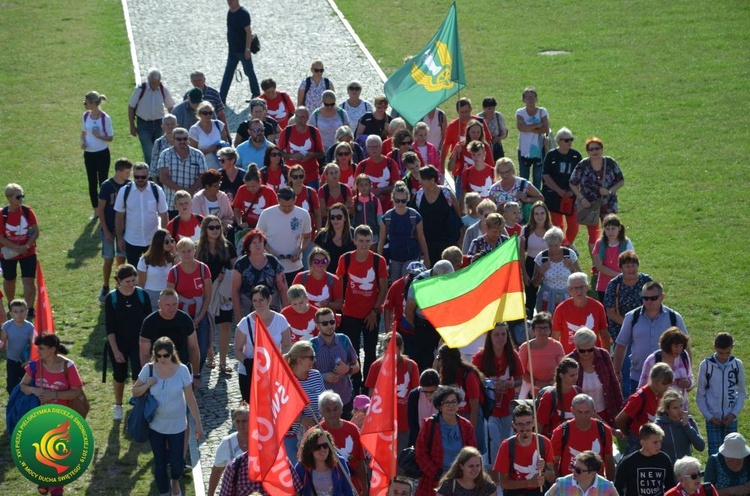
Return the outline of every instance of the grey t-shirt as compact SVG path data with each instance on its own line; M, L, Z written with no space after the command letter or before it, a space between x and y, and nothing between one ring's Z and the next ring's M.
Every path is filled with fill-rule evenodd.
M8 336L6 344L7 359L12 361L21 362L21 354L25 348L30 342L34 332L33 324L28 321L24 321L22 325L18 326L13 320L9 320L2 325L2 329Z

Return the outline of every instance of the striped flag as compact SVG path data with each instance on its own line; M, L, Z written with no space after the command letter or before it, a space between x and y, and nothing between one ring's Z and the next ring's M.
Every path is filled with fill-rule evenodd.
M428 278L414 283L415 299L424 316L436 329L448 346L455 348L466 346L493 327L496 322L525 319L524 293L518 249L518 240L516 235L466 268L453 273Z

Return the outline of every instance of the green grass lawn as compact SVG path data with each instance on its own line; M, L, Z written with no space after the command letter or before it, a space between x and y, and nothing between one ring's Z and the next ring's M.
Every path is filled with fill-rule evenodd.
M750 6L747 2L562 1L529 3L463 0L457 6L468 84L462 94L479 104L484 96L495 95L507 120L511 123L525 85L537 86L541 104L549 110L552 127L569 126L581 141L590 134L600 136L623 169L627 182L621 193L621 214L647 272L667 286L668 304L682 313L691 332L695 357L709 354L713 333L727 330L740 339L735 354L750 362L743 335L750 323L745 307L750 297L750 285L746 282L750 260L746 248L749 196L746 131L750 126L745 104L750 98L748 61ZM97 444L92 468L70 487L77 494L146 494L154 491L148 446L131 444L111 423L111 381L102 386L100 355L104 336L97 296L100 285L99 233L89 217L84 166L78 138L83 95L93 88L111 99L103 108L115 122L114 156L141 157L138 142L127 134L126 103L132 88L132 70L121 5L117 0L81 0L72 5L46 0L33 3L7 0L0 18L0 82L5 89L0 120L4 146L0 148L0 183L20 182L40 220L39 249L59 332L83 374L93 407L89 418ZM340 0L339 5L387 74L392 73L406 56L420 50L443 19L450 3L444 0L382 1L375 8L355 0ZM11 463L7 436L0 436L0 494L37 494ZM541 57L539 50L568 49L570 56ZM513 129L505 148L511 155L518 137ZM748 417L743 416L740 431L750 433ZM2 387L0 404L4 405L8 397ZM443 106L454 116L452 100ZM585 246L583 232L577 245Z

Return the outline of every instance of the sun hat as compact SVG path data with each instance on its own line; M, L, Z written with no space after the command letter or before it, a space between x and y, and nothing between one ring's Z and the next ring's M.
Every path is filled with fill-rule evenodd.
M728 458L742 459L750 455L750 447L747 446L745 438L740 433L734 432L736 433L731 433L726 436L723 443L719 449L719 453Z
M370 404L370 398L365 395L359 395L354 398L353 403L353 408L359 410L364 410L368 408Z

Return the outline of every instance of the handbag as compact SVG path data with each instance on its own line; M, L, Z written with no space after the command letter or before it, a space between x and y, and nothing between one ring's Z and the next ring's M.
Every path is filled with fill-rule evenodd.
M398 455L397 460L397 467L408 477L415 479L420 479L423 475L422 471L417 462L416 455L416 451L414 446L405 447ZM435 429L438 422L437 413L431 417L432 422L431 423L429 438L427 445L431 447Z
M90 411L90 403L86 396L85 391L81 387L81 393L77 396L69 401L68 406L72 409L78 413L85 419ZM72 361L68 360L69 363L66 363L64 367L64 374L67 382L69 383L68 367L74 363Z
M253 33L250 48L252 54L256 54L260 51L261 47L259 39L257 35L258 34Z
M148 392L135 399L134 406L127 421L127 432L131 439L137 442L145 442L149 440L150 421L152 421L159 403L149 390ZM149 364L149 377L153 377L153 364Z

